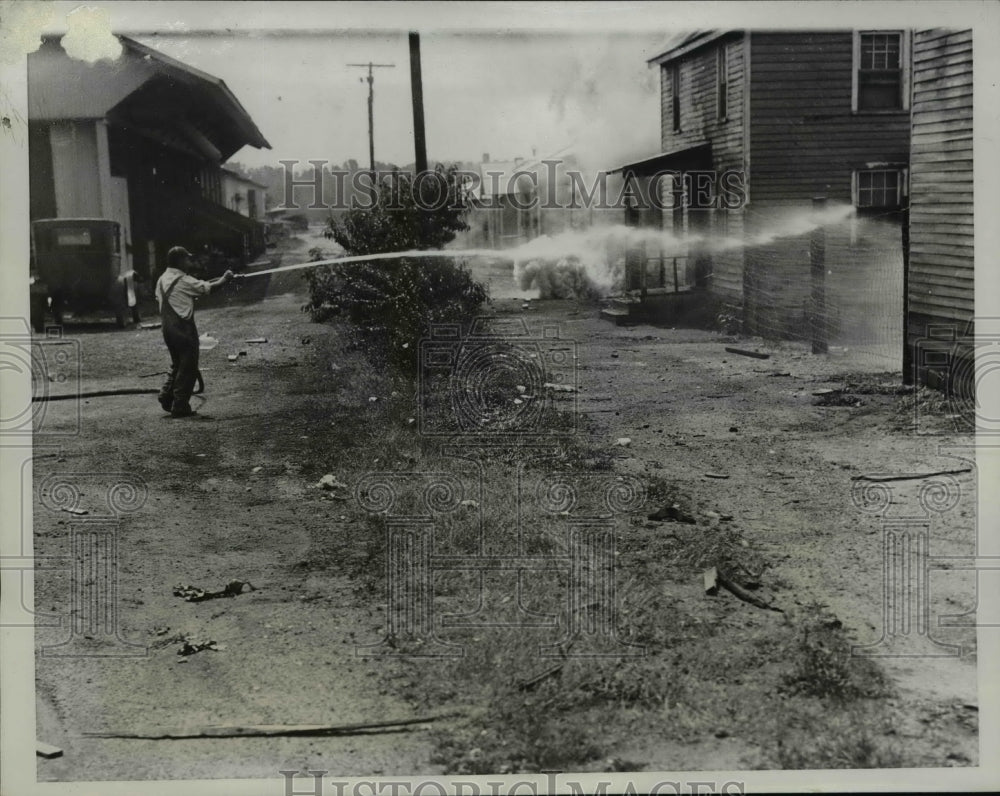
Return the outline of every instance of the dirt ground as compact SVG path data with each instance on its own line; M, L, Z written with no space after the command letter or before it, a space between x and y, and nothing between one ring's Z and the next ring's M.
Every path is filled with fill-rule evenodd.
M321 769L352 776L445 772L436 747L452 719L434 710L399 684L414 674L390 659L358 657L355 646L379 642L386 630L385 599L359 590L350 560L362 553L337 542L358 519L350 500L315 486L325 473L350 485L368 470L393 469L359 443L355 423L380 422L376 409L389 402L404 408L410 397L351 350L336 327L312 323L300 309L306 292L295 274L279 277L252 293L228 295L198 313L199 329L221 341L213 350L202 352L206 394L194 404L201 419L173 420L163 417L153 394L84 399L77 433L35 450L35 555L80 560L71 530L108 512L105 494L117 482L143 483L148 492L116 525L118 633L73 641L66 658L46 648L70 636L68 627L38 627L37 738L65 749L63 757L38 761L39 780L275 778L281 769ZM853 478L969 469L972 436L961 433L917 434L911 396L893 394L892 364L837 351L818 358L804 345L724 337L721 333L651 326L617 327L599 319L596 306L502 298L491 309L500 317L524 318L532 332L558 325L561 338L576 342L576 411L587 419L587 442L610 455L614 472L672 485L697 517L697 525L645 521L645 511L631 528L650 550L670 531L733 528L770 564L758 593L785 613L763 610L722 591L704 594L701 570L663 586L670 596L719 630L706 649L721 663L720 675L736 685L744 675L738 662L724 666L734 644L767 637L786 617L817 603L857 646L874 644L883 635L883 528L881 515L860 510L851 490L866 483ZM903 761L911 765L974 765L978 759L975 632L967 627L934 628L940 643L960 645L954 657L878 658L894 687L882 706L893 719L885 732L909 750ZM659 731L656 723L611 721L601 759L587 764L599 771L610 759L648 770L734 769L767 763L764 715L680 738ZM159 331L68 321L66 335L79 341L83 390L157 386L168 360ZM933 557L970 556L975 548L975 472L954 475L962 494L957 507L932 516L920 509L919 479L888 482L893 491L885 517L929 516L929 548ZM321 737L155 740L88 737L87 732L181 733L212 724L353 724L419 718L407 731ZM930 616L959 615L975 610L974 579L944 564L931 576ZM87 608L71 604L71 568L38 569L35 582L36 610L68 617ZM174 594L176 585L216 590L237 579L254 589L219 599L189 602ZM45 430L73 434L77 404L49 403L44 418ZM53 478L79 485L77 507L87 516L51 508ZM864 384L844 405L816 406L815 391ZM178 655L187 640L214 641L220 648ZM726 352L727 345L768 353L767 360ZM949 429L946 406L927 422Z

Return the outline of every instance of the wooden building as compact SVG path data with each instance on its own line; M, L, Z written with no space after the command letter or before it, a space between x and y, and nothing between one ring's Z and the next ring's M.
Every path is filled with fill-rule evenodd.
M270 148L253 121L224 82L124 36L118 36L123 49L118 59L90 63L70 57L62 48L59 36L46 36L38 50L28 56L30 219L89 217L118 221L125 237L124 256L140 280L151 280L165 266L165 253L172 245L184 245L193 251L213 246L231 257L250 258L263 246L262 225L226 206L221 164L245 145Z
M910 169L909 254L906 325L908 352L915 369L908 368L905 376L952 389L963 389L962 385L947 383L942 378L955 367L954 355L965 358L963 370L966 380L972 376L970 339L974 333L973 134L973 75L972 30L915 30L913 37L913 79Z
M901 209L904 199L909 152L909 33L905 31L779 31L713 30L681 35L649 61L661 74L661 153L618 169L634 180L648 179L660 172L675 172L674 186L664 188L685 199L646 223L657 223L683 240L695 233L709 244L693 250L683 247L645 254L647 285L653 272L663 272L663 257L680 262L689 287L741 317L746 332L778 337L808 337L819 322L832 334L871 314L862 305L872 276L858 260L859 253L890 270L879 289L896 292L895 335L901 348L902 290L893 285L902 279ZM859 211L855 220L829 232L826 250L832 287L825 317L817 319L810 314L809 236L788 234L812 208L813 197L824 197L829 204L853 205ZM694 195L703 172L713 181L706 201ZM711 245L736 240L747 245ZM889 309L881 308L888 324Z

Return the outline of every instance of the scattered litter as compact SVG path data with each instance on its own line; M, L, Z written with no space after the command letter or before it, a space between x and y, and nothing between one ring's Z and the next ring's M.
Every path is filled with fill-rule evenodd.
M521 680L518 684L518 689L522 691L530 690L545 680L560 673L564 667L565 663L559 663L526 680Z
M524 403L521 399L517 398L512 400L515 405L521 405Z
M688 524L695 524L696 520L690 515L682 509L679 503L672 503L674 504L664 506L648 516L648 520L680 522Z
M179 585L174 587L173 594L180 597L189 602L197 602L211 599L235 597L240 594L256 590L249 582L234 580L228 583L221 591L209 592L197 587Z
M204 453L200 453L195 455L197 456L195 457L202 458L206 457L207 454Z
M199 345L201 349L206 351L214 349L218 345L219 341L217 339L206 333L199 338Z
M739 599L750 604L763 609L784 613L783 609L776 607L762 599L751 594L740 585L718 573L717 578L718 584L727 590Z
M730 434L731 433L738 433L739 431L738 427L732 425L729 429Z
M165 635L170 630L169 626L156 626L152 629L153 635L161 636Z
M716 567L712 567L704 572L703 573L703 584L705 593L712 595L716 594L718 589L718 575Z
M877 475L861 475L852 477L851 481L859 481L882 482L902 480L916 480L943 475L957 475L972 472L972 467L923 473L881 476Z
M62 507L61 510L75 515L87 515L89 512L86 510L74 507Z
M36 754L41 757L48 759L60 757L64 754L61 748L48 744L36 740Z
M703 475L708 478L719 479L728 479L730 476L727 474L711 472L707 472Z
M245 340L246 343L255 344L260 344L267 343L268 339L264 337L259 337L257 338L253 338Z
M543 384L543 388L549 389L555 392L577 392L577 388L575 386L571 385L552 383L547 382Z
M177 654L183 656L188 656L204 650L221 651L227 648L225 645L209 639L197 639L184 637L182 644Z
M302 345L307 345L311 343L311 338L307 336L303 337L302 337L300 341Z
M162 323L158 322L152 322L148 323L141 323L139 328L145 330L149 330L161 328Z
M770 377L791 377L792 374L789 372L774 372L767 375Z
M376 396L370 396L368 400L369 400L370 404L378 401L378 397Z
M325 474L317 484L317 487L328 490L349 489L348 485L339 481L333 474Z
M256 473L260 472L263 468L262 466L255 466L251 471L252 473Z
M519 393L523 395L527 391L527 387L523 385L516 385L516 389Z
M233 362L237 361L240 355L236 354L231 354L227 356L228 361Z
M725 351L731 353L758 359L770 359L770 354L753 351L731 347L725 347Z
M408 418L407 423L408 425L412 425L415 421L415 418L411 417L412 418Z
M631 438L625 437L616 439L616 446L626 447L630 446L631 442Z

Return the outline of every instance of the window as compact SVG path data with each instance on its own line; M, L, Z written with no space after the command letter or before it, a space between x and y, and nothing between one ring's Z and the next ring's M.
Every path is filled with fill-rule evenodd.
M671 89L672 111L672 124L674 132L680 132L681 128L680 107L680 82L679 65L673 65L670 70Z
M855 206L862 210L892 210L901 208L902 186L901 171L897 169L877 169L875 170L863 170L855 172Z
M723 45L718 49L717 64L717 116L719 121L726 121L728 113L728 49L727 45Z
M901 110L908 108L908 37L902 32L860 31L855 34L854 53L854 71L853 110L858 111Z

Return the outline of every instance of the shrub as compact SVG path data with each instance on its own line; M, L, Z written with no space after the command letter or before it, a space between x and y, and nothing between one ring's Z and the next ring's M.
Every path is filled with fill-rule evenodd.
M368 354L410 374L416 371L418 343L434 323L467 323L488 299L487 287L475 281L466 267L446 257L404 258L318 267L306 272L311 301L304 307L316 322L339 317L354 325L368 348ZM382 181L376 203L368 209L353 208L339 220L330 220L334 237L350 256L439 248L453 239L457 230L466 229L463 191L455 169L425 172L416 184L409 175L396 172Z

